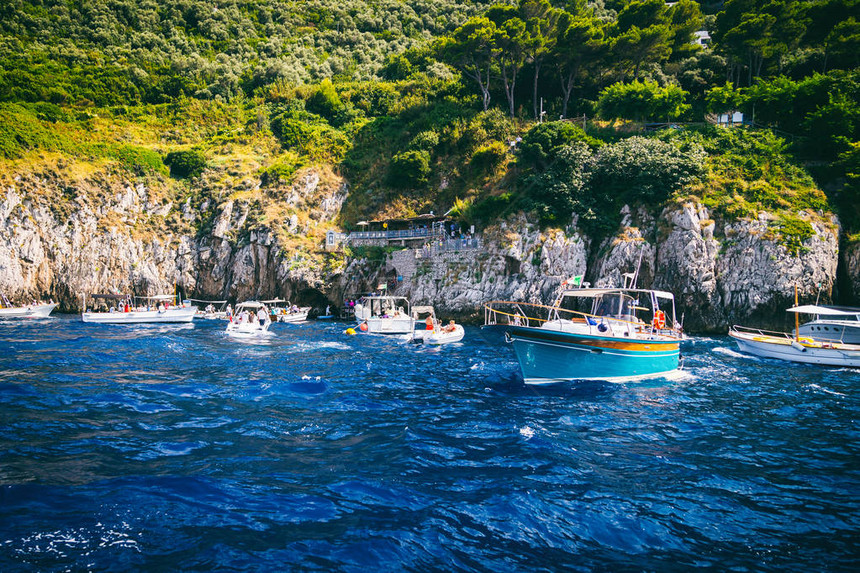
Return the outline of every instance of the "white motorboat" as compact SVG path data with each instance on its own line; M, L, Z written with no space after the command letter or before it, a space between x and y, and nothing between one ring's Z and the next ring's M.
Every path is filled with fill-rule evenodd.
M234 313L231 317L226 329L226 333L231 336L249 338L267 335L272 322L270 316L270 310L264 303L257 301L247 301L237 305Z
M271 319L273 322L294 323L305 322L312 307L299 307L296 305L291 305L289 301L282 299L274 299L261 302L268 305L271 313ZM286 303L282 306L278 306L282 303Z
M421 342L432 345L440 345L449 343L458 342L463 339L465 332L463 327L452 320L446 325L442 325L436 317L434 308L431 306L415 306L412 310L412 315L415 322L415 329L412 335L412 342Z
M733 326L728 333L736 342L740 350L759 357L771 358L803 363L847 367L860 368L860 345L837 342L827 339L816 339L811 337L793 336L787 333L772 332L738 326Z
M194 299L189 299L188 303L196 303L197 309L194 316L195 319L216 320L226 320L227 318L226 306L228 301L213 301Z
M809 314L814 316L813 320L800 325L792 334L802 337L810 337L820 341L838 342L846 344L860 344L860 309L851 307L805 305L789 308L788 312L799 314Z
M368 295L361 298L354 308L354 314L359 330L369 333L390 334L413 334L415 321L411 314L409 301L405 297Z
M49 303L34 302L28 305L13 305L3 294L0 306L0 318L43 318L48 317L57 304L53 302Z
M181 323L188 323L192 321L197 310L194 306L181 304L177 305L173 304L176 298L172 295L160 295L145 297L134 297L130 295L102 294L94 294L90 296L93 308L87 309L85 296L84 301L84 311L81 316L83 322L105 324Z

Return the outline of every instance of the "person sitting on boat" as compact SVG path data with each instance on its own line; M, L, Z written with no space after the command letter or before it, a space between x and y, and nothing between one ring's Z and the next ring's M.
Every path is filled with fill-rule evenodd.
M226 316L229 318L233 316L233 311L232 306L228 304L226 308Z
M157 308L158 312L164 312L165 310L165 304L160 302Z
M455 322L454 320L450 320L448 325L441 329L445 332L452 332L456 329Z
M297 305L293 304L290 308L290 313L298 313L298 309Z

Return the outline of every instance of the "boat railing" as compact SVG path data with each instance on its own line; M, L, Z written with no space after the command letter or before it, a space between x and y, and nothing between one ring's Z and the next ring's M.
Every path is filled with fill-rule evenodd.
M550 328L565 331L565 327L571 323L586 327L589 334L598 335L632 336L645 334L658 335L679 336L678 332L670 328L656 329L650 324L640 321L634 321L608 316L601 316L542 304L507 301L491 301L484 304L485 325L503 325Z
M733 325L730 330L744 334L783 339L791 342L798 341L807 346L815 346L819 344L830 345L838 345L839 347L858 346L844 342L843 338L830 338L819 336L814 337L807 334L802 334L798 337L792 333L786 332L773 331L737 325Z
M785 332L774 331L738 325L733 325L730 330L742 333L749 334L782 338L789 340L794 340L794 336L789 333Z

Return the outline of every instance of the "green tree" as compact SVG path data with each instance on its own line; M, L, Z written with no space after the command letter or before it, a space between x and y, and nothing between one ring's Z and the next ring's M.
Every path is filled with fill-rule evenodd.
M637 80L629 83L618 82L602 90L598 102L598 107L602 116L606 118L624 118L639 121L647 119L672 119L680 117L689 107L685 102L687 93L678 86L670 85L661 88L656 82L648 80L641 82Z
M579 86L599 67L603 64L609 49L600 21L588 14L575 16L565 12L561 17L558 26L558 38L553 51L553 62L561 84L562 94L562 116L567 117L570 98L575 88Z
M483 110L487 111L490 101L490 80L493 67L497 64L498 52L496 39L497 29L495 23L485 17L473 17L457 29L451 37L442 38L436 45L436 52L442 60L450 64L477 83L481 93Z
M533 79L532 96L534 116L538 120L540 115L538 92L540 75L543 65L551 56L558 33L558 21L562 12L554 9L548 0L521 0L520 7L521 18L526 22L526 27L529 40L525 47L526 58L533 65Z

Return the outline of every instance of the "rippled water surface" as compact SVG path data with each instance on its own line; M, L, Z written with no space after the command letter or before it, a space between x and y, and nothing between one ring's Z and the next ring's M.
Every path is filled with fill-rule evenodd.
M42 321L0 323L0 571L96 571L465 570L498 571L585 570L688 570L694 567L741 571L850 570L860 562L860 445L858 371L787 364L743 356L727 338L694 338L684 344L685 371L672 379L618 385L594 382L538 388L523 385L511 349L491 347L470 327L463 343L441 348L414 347L400 338L343 335L344 323L275 324L264 343L235 342L222 334L223 323L208 320L180 326L99 326L63 316Z

